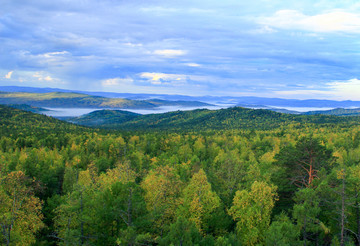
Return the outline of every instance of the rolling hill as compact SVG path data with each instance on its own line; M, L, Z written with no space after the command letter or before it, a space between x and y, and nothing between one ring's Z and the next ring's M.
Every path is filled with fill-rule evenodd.
M360 116L360 108L351 109L337 108L332 110L318 111L312 111L304 113L306 115L320 115L318 114L327 115L344 116Z
M121 98L109 98L98 96L93 96L85 94L66 92L33 93L25 92L0 92L0 104L26 104L37 107L51 107L74 108L111 108L134 109L150 109L162 106L202 107L211 106L210 104L194 101L171 101L152 99L154 100L133 100Z
M90 130L84 127L73 124L40 114L35 113L2 105L0 105L0 136L5 137L10 137L14 139L18 138L22 141L21 145L27 146L31 146L33 141L33 137L36 136L43 139L43 141L51 141L55 142L64 137L64 133L73 133L81 131L81 132ZM91 131L96 131L96 129L91 129Z
M138 117L140 117L140 114L138 114L126 111L118 110L98 110L79 117L73 118L68 118L68 121L71 122L82 125L94 127L98 127L99 126L109 128L116 128L116 126L132 120Z
M356 124L360 122L358 117L343 117L320 115L302 115L284 114L268 110L260 109L250 109L238 107L216 110L199 109L190 111L178 111L160 114L138 115L123 111L115 111L109 110L97 111L81 117L77 117L69 119L70 122L87 126L126 130L147 130L151 129L156 130L204 130L208 129L215 130L242 129L271 129L290 124L307 124L305 123L316 124L347 123L351 122Z

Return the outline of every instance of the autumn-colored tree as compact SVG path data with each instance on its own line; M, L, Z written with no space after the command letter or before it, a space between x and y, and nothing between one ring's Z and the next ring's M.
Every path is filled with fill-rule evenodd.
M205 233L208 226L206 221L210 219L216 209L220 207L220 200L216 193L211 189L211 184L208 182L206 174L202 168L196 173L194 174L190 181L188 185L184 190L183 195L183 204L180 208L179 213L185 215L190 221L194 222L199 231Z
M237 231L239 236L245 245L255 245L264 243L264 234L267 230L269 226L271 213L277 199L276 188L275 186L262 182L255 181L252 185L250 191L245 190L237 191L233 201L233 205L228 212L237 223Z
M167 166L163 167L159 166L157 169L150 171L141 184L141 186L145 192L144 196L146 203L148 211L150 211L154 222L154 226L161 230L163 230L166 226L171 224L174 220L176 209L178 205L178 198L180 194L181 189L181 183L178 175L174 173L174 169Z
M29 245L35 242L35 234L45 226L42 221L43 217L41 211L42 207L42 203L38 198L34 196L34 180L29 178L21 171L10 172L7 176L0 178L0 222L1 232L0 236L1 240L4 245Z

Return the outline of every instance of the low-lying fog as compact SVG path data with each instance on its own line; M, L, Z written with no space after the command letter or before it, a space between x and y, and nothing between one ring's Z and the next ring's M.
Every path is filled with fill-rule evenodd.
M170 112L179 110L186 111L184 110L189 110L200 109L205 108L213 110L230 107L228 106L221 106L193 107L189 107L169 106L164 106L153 109L118 109L112 108L109 110L121 110L128 111L140 114L152 114ZM44 111L43 113L49 116L56 117L75 117L90 113L97 110L101 110L102 109L90 108L51 108L45 107L50 111Z

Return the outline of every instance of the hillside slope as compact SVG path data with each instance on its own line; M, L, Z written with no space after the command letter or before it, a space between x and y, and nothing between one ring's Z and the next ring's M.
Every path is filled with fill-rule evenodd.
M75 108L111 108L134 109L150 109L162 106L188 106L190 107L195 106L199 107L204 106L211 106L209 104L193 101L176 101L154 100L133 100L121 98L109 98L98 96L93 96L85 94L61 92L39 93L15 92L0 92L0 104L26 104L38 107L52 107Z
M250 109L238 107L233 108L214 110L201 109L189 111L179 111L160 114L140 115L134 115L130 117L123 111L117 112L110 111L94 112L82 117L72 118L71 122L83 125L125 130L146 130L150 129L165 130L208 130L247 129L270 129L294 123L307 123L320 124L343 123L356 123L360 121L358 117L351 118L320 115L306 116L308 115L298 115L284 114L262 109ZM106 120L102 119L105 114Z
M312 111L304 113L304 114L309 115L320 115L318 114L327 115L344 116L360 116L360 108L351 109L337 108L336 109L321 111Z
M0 136L4 138L6 137L16 139L19 147L27 147L32 146L36 139L41 139L40 143L46 145L52 144L50 145L63 145L66 141L66 134L71 133L77 133L81 134L85 132L96 132L96 129L91 129L66 122L50 117L44 115L0 105ZM6 142L1 143L6 145Z

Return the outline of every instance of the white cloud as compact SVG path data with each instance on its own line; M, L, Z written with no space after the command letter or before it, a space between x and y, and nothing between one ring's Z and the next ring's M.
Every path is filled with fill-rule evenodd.
M201 67L201 65L196 63L186 63L187 66L192 67Z
M195 85L200 83L204 83L206 84L210 81L215 79L207 76L190 75L184 74L176 74L156 73L144 72L140 74L139 75L140 78L147 79L151 84L156 85L165 85L180 86L191 85L189 84Z
M126 46L135 47L141 47L144 46L140 43L137 44L135 43L128 42L123 44Z
M50 77L52 76L47 75L43 72L35 72L37 73L33 74L33 77L37 78L39 82L40 81L45 81L50 82L54 81L54 78Z
M316 32L325 32L323 33L333 32L360 33L360 15L358 14L347 12L340 10L335 10L331 12L311 16L303 14L302 12L295 10L280 10L270 17L261 18L257 21L262 25L283 29L287 29L294 30L292 29L300 30Z
M356 78L345 81L338 81L332 82L327 84L328 86L335 95L344 100L360 100L360 80Z
M11 77L13 73L13 71L9 71L5 76L4 78L9 79L11 79Z
M262 26L261 28L250 31L251 33L260 34L268 34L277 32L276 30L272 28L267 25Z
M316 98L320 99L336 99L332 97L334 96L331 92L327 91L319 90L306 89L300 90L302 89L298 90L292 90L276 91L272 92L276 95L280 96L281 98L296 99L312 99Z
M274 91L275 94L285 98L313 99L316 98L320 99L339 100L355 100L360 101L360 80L355 78L350 80L342 81L337 81L326 83L324 87L320 88L320 87L315 88L312 86L308 86L307 89L292 90Z
M65 51L61 51L59 52L50 52L42 54L43 57L48 58L52 58L56 56L61 56L70 54L69 52Z
M180 81L184 82L186 81L188 77L187 75L179 74L173 74L157 73L153 73L145 72L140 74L140 77L143 78L150 80L151 84L157 85L164 84L168 84L171 82L180 82Z
M102 86L107 87L119 86L120 85L129 84L133 83L133 79L129 78L109 78L111 79L102 80L101 82Z
M153 54L166 57L170 58L178 56L181 56L187 54L187 51L183 50L167 49L163 49L165 50L155 50L153 53Z

